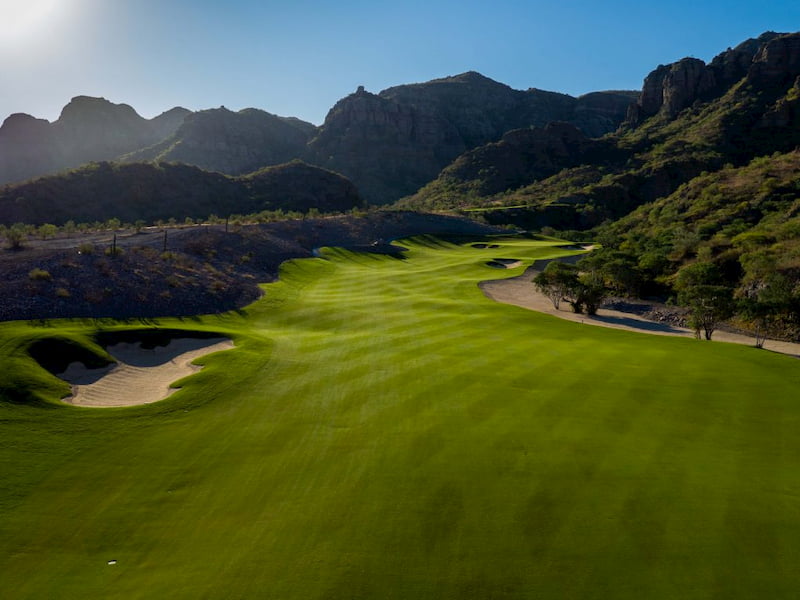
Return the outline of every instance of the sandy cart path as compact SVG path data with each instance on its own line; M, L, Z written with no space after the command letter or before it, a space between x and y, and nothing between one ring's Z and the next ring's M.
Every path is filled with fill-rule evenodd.
M493 300L556 316L567 320L599 326L659 335L694 337L694 332L690 329L648 320L635 314L601 308L596 316L590 316L572 313L568 304L563 303L557 311L548 298L536 290L532 280L539 269L528 268L521 276L508 279L480 282L479 287L487 297ZM765 349L800 357L800 344L775 340L767 340L764 345ZM717 330L713 335L713 340L755 346L754 337Z

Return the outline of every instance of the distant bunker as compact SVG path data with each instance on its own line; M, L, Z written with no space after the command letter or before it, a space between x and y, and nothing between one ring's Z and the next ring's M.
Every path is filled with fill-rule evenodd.
M63 400L69 404L90 407L122 407L153 403L165 399L177 390L170 385L202 368L191 364L196 359L211 353L234 348L232 341L213 333L178 330L150 329L114 332L101 332L96 337L97 344L104 349L113 361L73 341L62 338L53 338L36 342L29 352L44 368L72 385L72 395Z
M488 267L499 269L506 269L515 268L521 266L522 262L518 259L506 258L493 258L492 260L485 263Z

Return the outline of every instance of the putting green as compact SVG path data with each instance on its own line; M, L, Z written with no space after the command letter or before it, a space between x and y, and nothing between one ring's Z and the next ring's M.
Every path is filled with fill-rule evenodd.
M205 369L186 379L182 390L159 403L131 408L89 409L58 405L68 387L31 360L26 349L34 340L58 338L103 355L89 337L98 329L139 329L153 324L72 321L0 324L0 598L769 598L794 596L800 585L800 364L796 359L740 346L652 336L577 324L490 301L476 287L480 280L518 275L524 266L500 271L485 264L497 257L529 262L563 253L550 243L512 238L492 239L500 248L483 249L420 238L408 241L405 260L325 248L322 258L285 263L278 283L266 285L264 298L242 311L193 319L159 319L159 327L214 332L236 340L236 349L202 358Z

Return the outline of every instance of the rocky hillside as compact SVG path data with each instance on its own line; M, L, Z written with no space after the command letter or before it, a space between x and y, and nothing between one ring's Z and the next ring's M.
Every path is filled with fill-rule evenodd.
M306 145L316 130L314 125L297 119L280 117L257 109L246 109L234 112L222 107L194 113L186 117L178 129L171 135L153 146L127 154L121 158L124 162L157 161L179 162L196 166L206 170L235 175L249 173L263 167L280 164L304 156Z
M531 88L523 91L513 89L473 71L458 75L435 80L425 83L396 86L380 92L380 96L418 109L431 111L452 123L468 148L495 141L507 131L525 127L542 126L554 121L565 121L573 124L590 137L599 137L616 129L629 107L638 97L638 93L631 91L617 91L595 92L576 98L568 95Z
M589 138L572 124L557 122L540 127L513 130L507 133L497 142L484 145L462 154L439 174L437 178L419 191L416 197L424 197L428 209L447 208L455 198L464 203L501 193L553 175L567 168L589 163L600 164L611 161L619 154L614 144L604 139Z
M325 212L346 211L364 204L352 182L335 173L297 161L282 165L265 168L245 176L232 177L181 164L165 163L92 163L75 170L18 184L8 185L0 189L0 224L10 225L16 223L36 224L49 223L60 225L70 220L79 223L103 222L112 218L131 223L140 220L148 223L172 218L182 221L186 218L205 218L210 215L249 214L262 211L287 210L305 212L312 208Z
M626 116L629 106L639 94L631 92L599 92L576 98L567 95L533 89L518 91L474 72L423 83L399 86L372 95L362 88L335 104L321 128L295 118L280 117L255 108L233 112L223 107L194 113L177 108L149 121L139 116L130 106L113 104L101 98L75 97L55 123L20 114L9 117L0 130L0 183L14 182L79 166L91 161L146 161L179 162L230 175L238 175L297 159L344 174L358 186L363 196L373 204L386 204L412 192L436 177L440 170L460 154L482 144L497 141L510 130L561 121L572 123L591 138L615 130Z
M394 87L373 95L362 88L337 103L329 113L319 133L309 144L308 161L343 173L352 179L371 203L384 204L411 193L431 180L450 162L461 154L483 144L497 141L509 130L545 125L556 120L572 123L588 136L599 136L615 130L624 119L629 106L638 95L631 92L599 92L578 98L534 89L519 91L473 72L423 83Z
M125 104L114 104L102 98L78 96L65 106L58 120L53 123L24 114L15 114L8 117L0 128L0 183L18 181L75 167L93 161L112 159L125 153L151 145L176 131L190 111L182 108L174 108L151 120L144 119L131 107Z
M629 109L627 121L618 132L602 140L608 147L593 158L579 148L568 169L546 176L546 169L531 169L526 177L517 178L509 190L492 183L493 173L506 171L508 162L526 162L534 141L513 152L493 153L489 146L477 152L483 157L472 169L449 167L439 179L402 204L417 208L443 207L445 197L451 207L477 207L528 206L527 212L514 209L513 219L522 224L585 228L623 216L638 206L670 195L681 185L706 172L715 172L727 164L741 167L759 155L788 151L800 144L800 34L767 33L720 54L708 65L696 59L686 59L658 68L646 77L639 101ZM467 188L478 193L451 193Z

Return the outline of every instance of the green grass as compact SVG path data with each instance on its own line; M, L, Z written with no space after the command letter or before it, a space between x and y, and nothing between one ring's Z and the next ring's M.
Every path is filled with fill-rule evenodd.
M36 338L56 335L87 343L98 323L75 321L0 325L0 369L6 400L0 402L0 598L772 598L793 596L800 587L800 364L794 359L741 346L642 335L567 322L486 300L475 285L480 280L518 274L522 269L497 272L483 264L492 258L545 258L559 252L546 242L507 238L498 249L477 249L424 238L409 241L406 261L327 249L323 258L287 262L278 283L265 286L266 297L239 313L158 322L158 326L222 332L236 339L237 349L204 358L205 368L167 401L143 407L97 410L58 406L53 402L67 387L29 361L24 348ZM142 326L107 322L101 328Z

